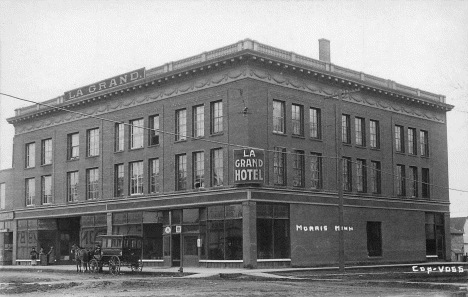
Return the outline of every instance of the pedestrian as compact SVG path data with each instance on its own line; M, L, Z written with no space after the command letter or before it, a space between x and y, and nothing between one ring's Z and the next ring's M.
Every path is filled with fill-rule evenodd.
M55 264L56 259L55 258L55 250L53 246L51 246L49 251L48 254L48 264L51 265Z
M32 266L36 266L37 264L37 260L38 254L36 250L35 251L35 247L32 247L32 249L30 253L31 263Z
M48 264L47 261L47 255L42 247L41 246L39 254L40 264L42 266L46 266Z

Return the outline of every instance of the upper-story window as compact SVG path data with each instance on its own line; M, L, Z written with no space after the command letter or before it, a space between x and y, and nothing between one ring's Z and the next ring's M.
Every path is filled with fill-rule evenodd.
M143 135L144 131L143 124L143 119L137 119L135 120L131 120L130 123L130 149L135 149L144 147L143 146Z
M303 126L304 128L304 123L303 106L295 104L292 104L292 113L291 117L292 125L293 132L292 130L293 135L297 135L302 136L304 135Z
M137 162L130 162L130 194L132 195L139 194L143 194L143 161L139 161Z
M86 172L86 199L88 200L92 200L99 199L99 169L97 168L93 168L91 169L87 169Z
M187 159L185 154L181 154L176 156L176 167L175 165L176 173L176 190L186 190L187 188Z
M0 183L0 209L5 209L6 197L6 192L5 183Z
M379 121L374 120L370 120L369 125L370 123L370 147L375 149L380 148L380 130Z
M405 166L403 165L398 164L396 168L396 191L398 196L406 196L406 181Z
M421 173L422 174L421 179L422 185L421 196L424 198L429 198L430 196L430 181L429 168L422 168Z
M48 204L52 203L52 179L50 175L46 175L48 176L42 176L41 181L41 188L42 204Z
M150 128L149 132L149 136L148 141L149 141L149 145L158 145L160 142L160 130L159 132L160 126L160 121L159 123L160 118L159 115L154 115L149 117L149 128Z
M213 187L218 186L222 186L223 184L224 172L223 168L224 168L223 148L219 148L217 149L213 149L211 152L211 173L212 171L211 183Z
M150 193L158 193L160 190L160 182L159 178L160 174L160 169L159 158L154 158L156 159L150 159L149 162L149 189Z
M195 106L193 109L193 136L196 137L203 137L204 135L204 106L202 105L198 105L200 106Z
M311 188L314 189L321 189L322 187L322 158L320 153L311 153L310 158L309 156L310 161L311 179Z
M26 205L29 206L34 205L35 199L35 178L27 178L25 181L25 195Z
M304 165L305 160L304 151L298 150L297 150L293 156L294 157L293 170L293 186L298 187L304 187L304 169L305 163Z
M365 122L364 118L355 117L355 137L356 145L359 146L364 146L366 145L365 132Z
M100 147L99 134L99 128L97 128L93 129L87 130L87 156L90 157L94 156L98 156L100 152L99 147Z
M68 172L67 175L67 201L70 202L75 202L79 200L78 188L79 182L79 173L78 171L74 171L72 172Z
M321 139L321 110L317 108L310 108L309 124L310 126L310 137L316 139Z
M350 119L350 115L343 114L342 117L342 142L348 144L352 143L351 142L351 134Z
M285 132L285 103L281 101L273 100L273 132L278 133L284 134Z
M122 197L124 194L124 164L116 164L114 167L114 196L117 197Z
M52 164L52 139L44 139L46 140L42 140L42 145L41 164L43 165Z
M70 160L78 159L79 157L79 133L74 133L72 134L68 134L67 139L67 144L68 148L67 153L69 161Z
M273 149L275 150L274 154L273 167L274 170L273 175L274 173L273 178L274 184L279 185L286 185L286 170L285 172L286 164L286 148L276 147Z
M30 168L35 167L35 143L28 143L27 145L26 143L25 156L25 162L26 168Z
M344 191L352 191L352 165L351 158L347 157L343 157L342 164L343 188Z
M381 163L378 161L371 161L370 176L370 192L374 194L380 194L381 192Z
M116 123L115 126L115 131L114 146L115 152L119 152L124 150L124 123Z
M425 156L425 157L429 156L429 154L428 131L420 130L420 151L421 156Z
M362 159L357 159L356 162L356 190L359 192L367 192L367 171L366 160Z
M396 152L404 153L404 130L402 126L396 125L395 126L395 148Z
M175 134L176 132L175 139L176 141L185 140L186 140L187 131L186 114L186 109L176 110L176 129Z
M417 154L417 148L416 133L416 129L412 128L408 128L408 154L415 155Z
M417 167L413 166L410 166L409 169L409 196L412 197L418 197L418 172Z
M204 188L205 186L204 171L204 152L197 152L193 153L193 182L193 188Z
M222 101L219 101L211 103L211 133L214 134L223 132L223 105Z

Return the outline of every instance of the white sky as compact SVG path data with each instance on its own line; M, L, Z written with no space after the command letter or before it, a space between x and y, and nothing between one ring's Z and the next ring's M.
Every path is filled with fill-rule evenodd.
M468 191L468 57L468 1L290 1L149 1L137 0L115 1L12 1L0 0L0 92L35 101L44 101L61 95L66 91L142 67L151 68L250 38L269 45L318 59L318 38L331 39L331 57L332 63L427 91L447 96L447 103L457 106L448 115L448 134L450 187ZM13 110L30 104L0 95L0 169L11 167L13 128L4 119L15 115ZM468 216L468 193L450 191L452 216Z

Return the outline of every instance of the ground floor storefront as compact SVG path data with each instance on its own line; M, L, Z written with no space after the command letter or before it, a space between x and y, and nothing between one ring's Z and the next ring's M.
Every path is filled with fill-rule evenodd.
M159 200L110 201L103 207L97 204L93 207L65 207L53 210L44 209L15 214L14 218L0 235L0 244L4 254L8 247L11 251L11 263L5 262L1 265L19 264L30 259L30 252L33 247L48 253L53 246L54 258L49 264L70 264L72 260L71 249L73 244L92 250L102 234L139 235L143 237L143 248L142 257L145 266L190 266L250 268L273 267L335 266L339 261L339 235L343 232L345 260L348 264L422 262L429 260L450 260L450 247L448 206L434 205L423 203L410 205L399 202L364 201L351 198L345 199L344 226L339 226L338 209L335 196L330 197L282 191L238 190L234 193L204 196L199 194L171 200L172 205L168 205L169 200Z

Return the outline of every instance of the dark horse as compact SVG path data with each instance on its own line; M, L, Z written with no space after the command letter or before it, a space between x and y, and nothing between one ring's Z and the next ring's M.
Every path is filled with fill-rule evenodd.
M73 247L72 251L75 256L76 268L77 266L77 272L87 272L88 271L89 255L87 250L76 245L71 246ZM82 271L82 267L85 269Z

